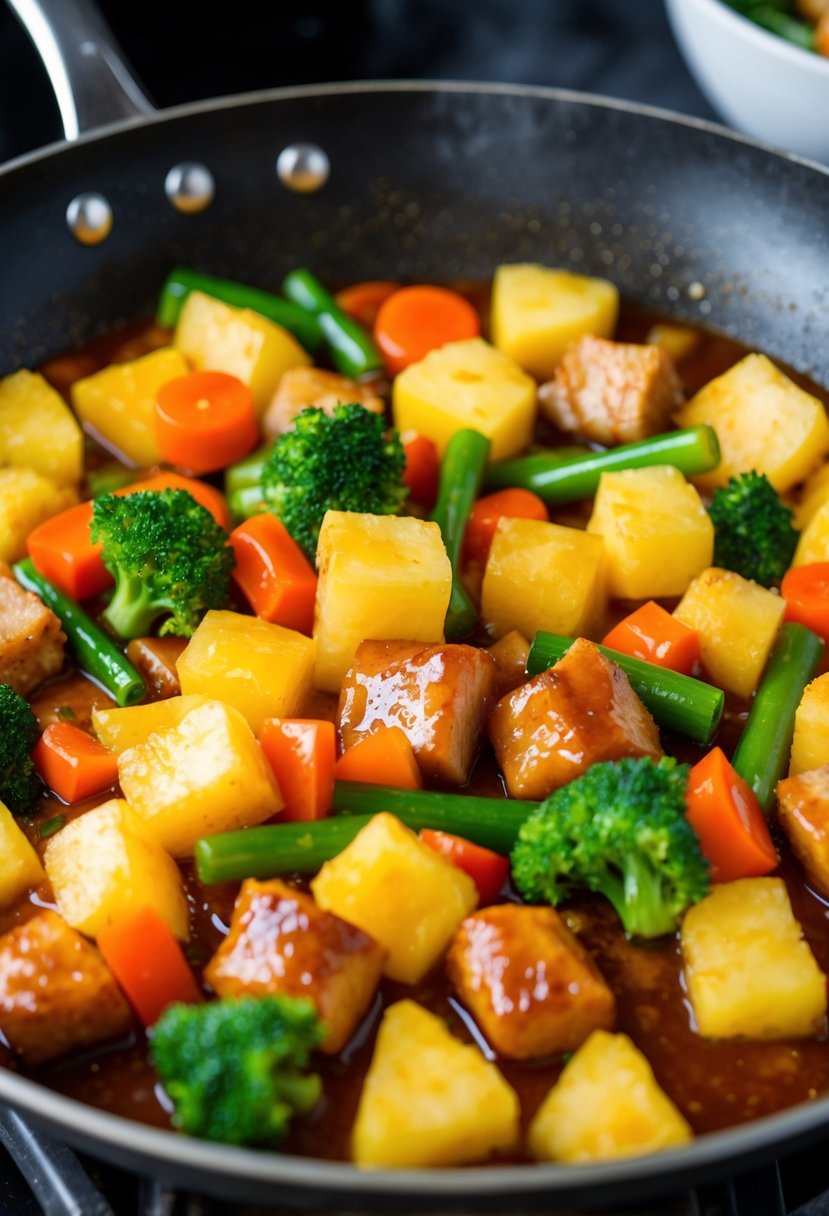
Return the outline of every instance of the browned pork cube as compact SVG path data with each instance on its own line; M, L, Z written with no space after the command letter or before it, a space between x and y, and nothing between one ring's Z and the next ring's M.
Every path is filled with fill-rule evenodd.
M465 784L478 749L494 696L496 663L487 652L470 646L455 644L427 646L412 643L364 641L358 648L340 694L338 725L343 748L351 747L379 725L398 726L408 737L423 776L452 785Z
M559 430L607 445L632 442L663 431L670 425L671 416L683 403L681 385L670 357L658 346L627 343L586 335L573 344L557 366L553 380L541 386L539 393L540 408Z
M499 699L525 682L526 678L526 666L530 648L527 640L518 630L512 630L486 649L495 662L495 697Z
M584 639L577 639L557 665L535 677L498 702L490 718L490 736L511 797L540 800L588 769L594 763L644 755L656 760L663 754L656 725L620 667L601 653L596 645Z
M814 770L807 771L780 781L776 788L778 803L778 820L816 891L829 898L829 763Z
M0 1029L14 1051L30 1064L39 1064L77 1048L125 1035L132 1027L132 1015L119 987L96 948L52 910L45 910L0 937Z
M532 1059L575 1050L597 1029L612 1029L615 1019L615 998L587 951L552 908L503 904L479 911L463 920L448 950L448 974L460 997L495 1050L512 1059Z
M229 934L205 968L205 977L220 997L278 993L311 999L328 1031L321 1050L336 1054L351 1037L375 995L388 952L368 934L316 905L312 897L278 880L263 882L249 879L244 882L235 905Z
M48 677L57 673L63 665L65 636L58 618L37 596L23 589L12 576L8 567L0 565L0 683L8 684L24 697Z
M265 437L273 437L292 429L296 415L311 405L331 415L338 404L359 404L374 413L383 415L385 408L383 401L369 388L349 378L334 372L311 367L299 367L286 371L280 379L275 394L265 412L262 424Z

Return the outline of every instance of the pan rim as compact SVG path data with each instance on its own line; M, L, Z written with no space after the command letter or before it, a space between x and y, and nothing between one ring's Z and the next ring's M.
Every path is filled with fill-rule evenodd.
M156 110L148 115L141 115L102 125L84 133L72 141L59 140L22 154L0 165L0 181L17 170L70 153L73 149L135 130L220 111L283 101L321 98L338 95L413 93L481 94L494 96L525 97L589 106L658 120L712 135L816 172L829 179L829 166L809 158L743 134L715 121L648 104L591 92L537 85L443 79L378 79L362 81L326 82L306 85L288 86L209 98Z

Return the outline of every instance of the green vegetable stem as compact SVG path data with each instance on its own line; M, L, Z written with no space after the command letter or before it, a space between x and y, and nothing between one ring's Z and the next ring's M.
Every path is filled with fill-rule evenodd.
M66 596L36 570L29 558L13 566L14 574L21 586L39 596L60 620L68 642L81 668L100 683L122 707L135 704L146 696L146 685L141 675L113 641L84 611L80 606Z
M724 693L720 689L696 679L599 645L601 652L615 661L626 673L634 690L657 722L662 728L685 735L700 743L709 743L719 725L724 707ZM533 640L527 662L527 675L535 675L553 665L567 652L574 638L539 631Z
M479 493L490 448L490 441L479 432L471 429L464 429L455 433L449 441L441 466L438 498L431 519L439 525L452 567L452 591L445 624L446 641L453 642L467 636L474 628L477 618L477 611L461 580L460 565L465 529L474 503Z
M720 463L720 451L716 434L710 426L703 425L669 432L600 452L593 452L571 459L564 453L553 450L493 463L488 468L484 482L487 492L512 487L524 488L535 493L547 503L552 505L572 502L595 495L602 472L650 467L658 465L672 465L688 476L710 471Z
M341 373L353 377L359 377L382 369L382 359L372 339L366 330L344 312L337 304L333 297L307 269L299 269L289 273L283 281L282 288L286 297L317 320L335 366Z

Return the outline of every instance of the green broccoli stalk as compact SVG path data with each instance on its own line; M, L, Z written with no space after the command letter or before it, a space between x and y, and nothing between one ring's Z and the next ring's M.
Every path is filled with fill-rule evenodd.
M102 617L124 639L149 634L160 616L166 617L158 633L191 636L207 609L222 607L226 601L234 558L226 533L216 522L211 514L185 490L169 489L158 491L141 491L125 496L107 495L95 499L90 532L92 540L103 544L103 561L116 579L115 591Z
M40 734L35 716L27 701L8 684L0 684L0 799L13 814L25 814L32 810L42 792L43 788L30 753Z
M790 565L799 535L792 525L793 513L782 501L765 475L752 470L730 479L726 485L715 491L708 509L715 531L714 564L731 570L766 587L777 586Z
M613 904L628 935L651 938L674 932L682 912L707 894L710 872L695 833L686 818L685 795L689 768L668 757L655 764L648 758L631 758L597 764L547 798L523 823L511 856L514 883L527 899L558 904L575 888L582 886L602 894Z
M173 1124L190 1134L223 1143L275 1146L281 1141L294 1114L308 1113L321 1097L321 1078L305 1071L311 1052L324 1038L324 1030L311 1001L280 995L215 1000L201 1005L174 1004L168 1007L151 1032L151 1056L160 1079L174 1105Z
M383 418L357 404L337 405L330 415L312 406L304 410L296 417L294 429L278 437L263 469L261 485L265 504L282 522L293 538L313 561L323 517L329 509L382 515L397 513L408 494L403 478L405 455L399 435L387 429Z

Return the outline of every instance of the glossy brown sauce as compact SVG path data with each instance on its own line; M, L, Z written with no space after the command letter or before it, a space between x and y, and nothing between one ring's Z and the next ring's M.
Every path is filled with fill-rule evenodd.
M683 1112L697 1134L745 1122L829 1092L829 1039L771 1042L709 1041L697 1035L682 980L681 954L677 937L637 946L626 939L610 904L590 895L569 901L560 909L598 963L617 1000L618 1029L630 1035L646 1054L661 1085ZM496 1057L458 1002L439 967L415 988L386 981L361 1027L341 1056L316 1061L324 1082L324 1098L313 1114L295 1122L284 1151L343 1160L349 1159L349 1135L383 1006L408 995L446 1019L460 1039L474 1040L496 1062L520 1098L526 1124L561 1071L562 1061L518 1063ZM138 1029L129 1041L77 1053L27 1074L58 1091L103 1109L161 1127L169 1127L169 1104L148 1061L144 1036ZM193 928L187 955L198 975L226 933L238 884L202 887L191 866L183 866ZM167 333L139 325L95 343L78 357L55 361L45 371L63 392L74 377L89 374L113 358L133 358L166 341ZM794 910L822 970L829 974L829 906L806 886L802 871L777 833L782 860L780 873L786 882ZM64 716L85 727L94 708L112 702L94 683L74 671L46 685L32 702L42 725ZM742 357L746 349L727 339L701 332L695 351L678 365L689 395ZM102 800L67 808L55 798L47 798L27 827L32 842L43 851L37 828L60 815L70 819ZM467 791L502 796L502 786L490 751L485 752L474 770ZM46 887L0 915L0 933L36 913L52 897ZM627 308L622 313L616 337L641 342L657 317ZM746 716L746 706L730 700L717 741L730 754ZM662 735L666 751L692 763L705 751L686 741ZM304 714L334 718L336 698L315 693ZM583 508L557 510L555 520L564 523L585 519ZM801 377L792 376L828 404L829 396ZM630 605L611 605L612 617L623 617ZM92 467L110 457L92 452ZM469 291L470 296L483 303L484 293ZM6 1051L4 1064L19 1067Z

